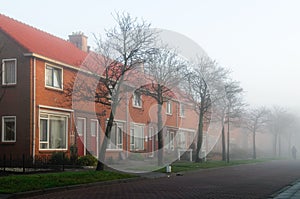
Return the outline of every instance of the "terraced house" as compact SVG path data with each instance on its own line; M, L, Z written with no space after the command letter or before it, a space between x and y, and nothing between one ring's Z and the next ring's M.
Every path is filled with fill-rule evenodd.
M0 154L26 155L32 157L46 156L55 151L63 151L69 154L71 145L78 146L78 154L81 156L89 153L97 156L103 136L107 119L110 111L110 107L99 104L91 106L84 103L74 109L70 97L66 96L65 90L71 86L82 64L87 58L90 52L87 43L87 37L82 33L73 33L67 41L6 16L0 14L0 44L1 48L0 57L2 65L1 86L0 116L1 120L0 125L1 134L0 147ZM126 94L127 98L122 101L120 111L116 116L115 121L107 151L107 157L118 158L121 151L126 155L128 151L147 154L149 158L156 156L154 152L157 148L156 119L150 115L156 114L155 109L151 108L154 103L152 98L131 91ZM171 98L164 106L165 112L164 134L165 150L176 152L176 150L188 148L194 140L197 125L196 114L189 104Z

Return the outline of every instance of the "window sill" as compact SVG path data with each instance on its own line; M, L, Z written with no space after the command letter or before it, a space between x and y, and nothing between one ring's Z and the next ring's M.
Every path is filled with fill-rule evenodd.
M1 144L6 144L4 145L8 144L7 145L11 144L15 144L17 142L15 141L1 141Z
M139 106L133 105L133 108L142 109L142 106Z
M44 153L51 152L62 151L66 151L69 149L39 149L39 152L46 152Z
M58 88L49 86L45 86L46 89L52 90L60 92L63 92L63 88Z

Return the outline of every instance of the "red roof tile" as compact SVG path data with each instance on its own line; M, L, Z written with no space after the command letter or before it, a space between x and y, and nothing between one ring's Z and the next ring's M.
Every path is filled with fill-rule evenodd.
M0 30L4 31L4 32L18 43L30 53L34 53L71 65L75 66L79 66L87 55L87 53L77 48L76 46L69 42L33 27L13 19L1 14L0 15Z

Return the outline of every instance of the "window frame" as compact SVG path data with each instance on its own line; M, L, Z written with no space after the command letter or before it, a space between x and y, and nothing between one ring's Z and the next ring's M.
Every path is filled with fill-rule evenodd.
M76 127L77 135L81 137L82 136L84 136L85 138L86 132L86 118L82 117L77 117L76 120ZM83 122L83 132L79 133L78 132L78 120L82 120Z
M8 59L2 59L2 68L1 66L2 74L2 85L8 86L12 85L16 85L17 83L17 59L15 58L12 58ZM14 70L15 68L15 81L12 83L6 83L4 82L5 78L6 71L5 70L5 62L7 61L15 61Z
M132 102L132 106L138 108L142 108L143 105L142 100L142 95L136 92L134 92L133 95ZM136 102L137 98L139 98L138 101L139 99L139 104L141 105L137 105ZM137 97L138 96L140 97Z
M170 100L169 99L166 103L166 114L168 115L172 115L172 101Z
M181 102L179 104L179 116L181 117L185 117L185 104Z
M133 151L141 151L145 150L145 142L144 144L145 138L145 125L143 124L134 123L130 125L130 150ZM142 130L142 137L140 138L141 137L136 137L134 136L135 132L135 127L140 127ZM136 141L136 139L140 139L142 143L142 148L140 149L141 148L136 149L135 147ZM133 132L133 135L132 134ZM133 140L132 138L133 137Z
M110 139L108 140L107 149L107 150L114 151L122 151L123 149L124 138L123 140L124 133L124 129L125 125L124 127L125 122L118 121L114 121L112 129L112 131L114 127L115 131L114 134L115 132L116 143L113 143L111 140L112 136L112 132L111 130ZM119 127L121 130L121 143L119 143L119 137L118 132L119 134ZM115 146L115 148L112 148L112 146ZM107 126L107 121L106 123L106 128ZM116 125L115 129L114 126L114 125ZM104 138L107 139L107 138L108 137Z
M90 122L90 134L92 137L96 137L98 134L98 130L99 126L98 128L99 124L98 126L98 120L96 119L91 119ZM95 122L96 124L95 134L92 133L92 123Z
M63 68L58 66L53 65L46 63L45 66L45 87L48 88L62 91L63 89L63 81L64 83L63 75L64 77L63 72ZM61 70L60 77L61 75L61 87L56 87L53 85L54 86L48 85L47 84L47 67L49 67L53 69L57 69ZM52 74L52 82L53 80L53 72Z
M16 116L2 116L2 134L1 138L2 137L1 141L5 143L15 143L16 141L16 129L17 123ZM14 120L15 125L14 126L14 140L4 140L5 136L5 131L4 133L5 127L4 129L5 125L4 126L5 122L5 119L10 119L13 118Z
M43 111L39 113L39 150L42 151L63 151L68 150L68 122L69 115L67 114L60 114L58 113L46 112ZM50 142L50 138L49 140L50 134L49 130L50 128L49 122L51 119L50 120L51 115L53 117L59 117L64 118L65 122L65 148L50 148L49 144ZM47 119L47 137L47 141L41 141L41 121L42 119L46 120ZM41 144L48 144L48 147L46 148L41 148ZM46 117L41 116L43 115L47 115L47 118Z

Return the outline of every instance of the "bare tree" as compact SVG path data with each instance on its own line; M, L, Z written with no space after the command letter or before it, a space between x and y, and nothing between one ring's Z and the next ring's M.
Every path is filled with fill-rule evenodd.
M157 118L158 140L158 164L159 166L163 165L163 149L164 145L163 136L163 132L162 109L163 103L173 99L176 95L175 93L178 91L179 85L184 78L186 73L187 62L180 58L176 52L176 51L167 47L163 47L155 50L157 52L148 57L148 59L144 66L145 74L144 79L147 83L139 88L138 92L145 95L150 96L156 100L157 106Z
M241 116L244 111L244 109L246 105L243 101L243 90L240 86L240 83L236 81L230 81L225 84L225 93L227 109L227 152L226 161L229 162L230 160L230 123L235 122L237 118Z
M277 154L280 158L282 155L282 146L281 148L282 140L282 135L286 133L292 125L294 120L293 116L285 109L282 107L274 106L271 111L269 118L268 125L268 127L270 131L274 136L273 141L273 152L274 156L277 156Z
M72 88L70 94L76 95L76 98L90 101L110 107L109 119L108 119L105 131L105 137L102 142L99 152L98 162L96 170L103 170L104 166L105 156L107 147L110 140L111 132L114 123L114 119L117 107L123 99L123 93L126 92L126 88L127 74L139 66L143 62L145 57L152 53L152 47L156 39L156 33L150 29L150 24L144 21L140 21L136 18L132 18L129 13L116 13L114 17L117 24L113 29L106 30L106 39L104 40L100 37L94 36L97 40L97 46L96 53L92 53L83 65L84 74L82 80L76 80L78 87L75 92ZM95 81L97 85L96 89L89 86L95 84Z
M210 111L213 104L220 98L219 94L221 89L220 87L227 77L229 71L224 68L220 66L214 61L207 57L202 58L197 60L196 64L191 71L188 77L187 86L186 90L188 91L188 95L187 95L194 104L197 112L199 116L198 120L197 137L197 144L195 162L201 162L200 154L203 140L203 136L204 120L210 120Z
M252 134L253 142L252 140L253 148L253 159L256 159L256 135L257 131L262 129L266 124L268 122L268 118L269 110L265 107L261 107L249 109L245 115L243 123L243 126L251 132Z

